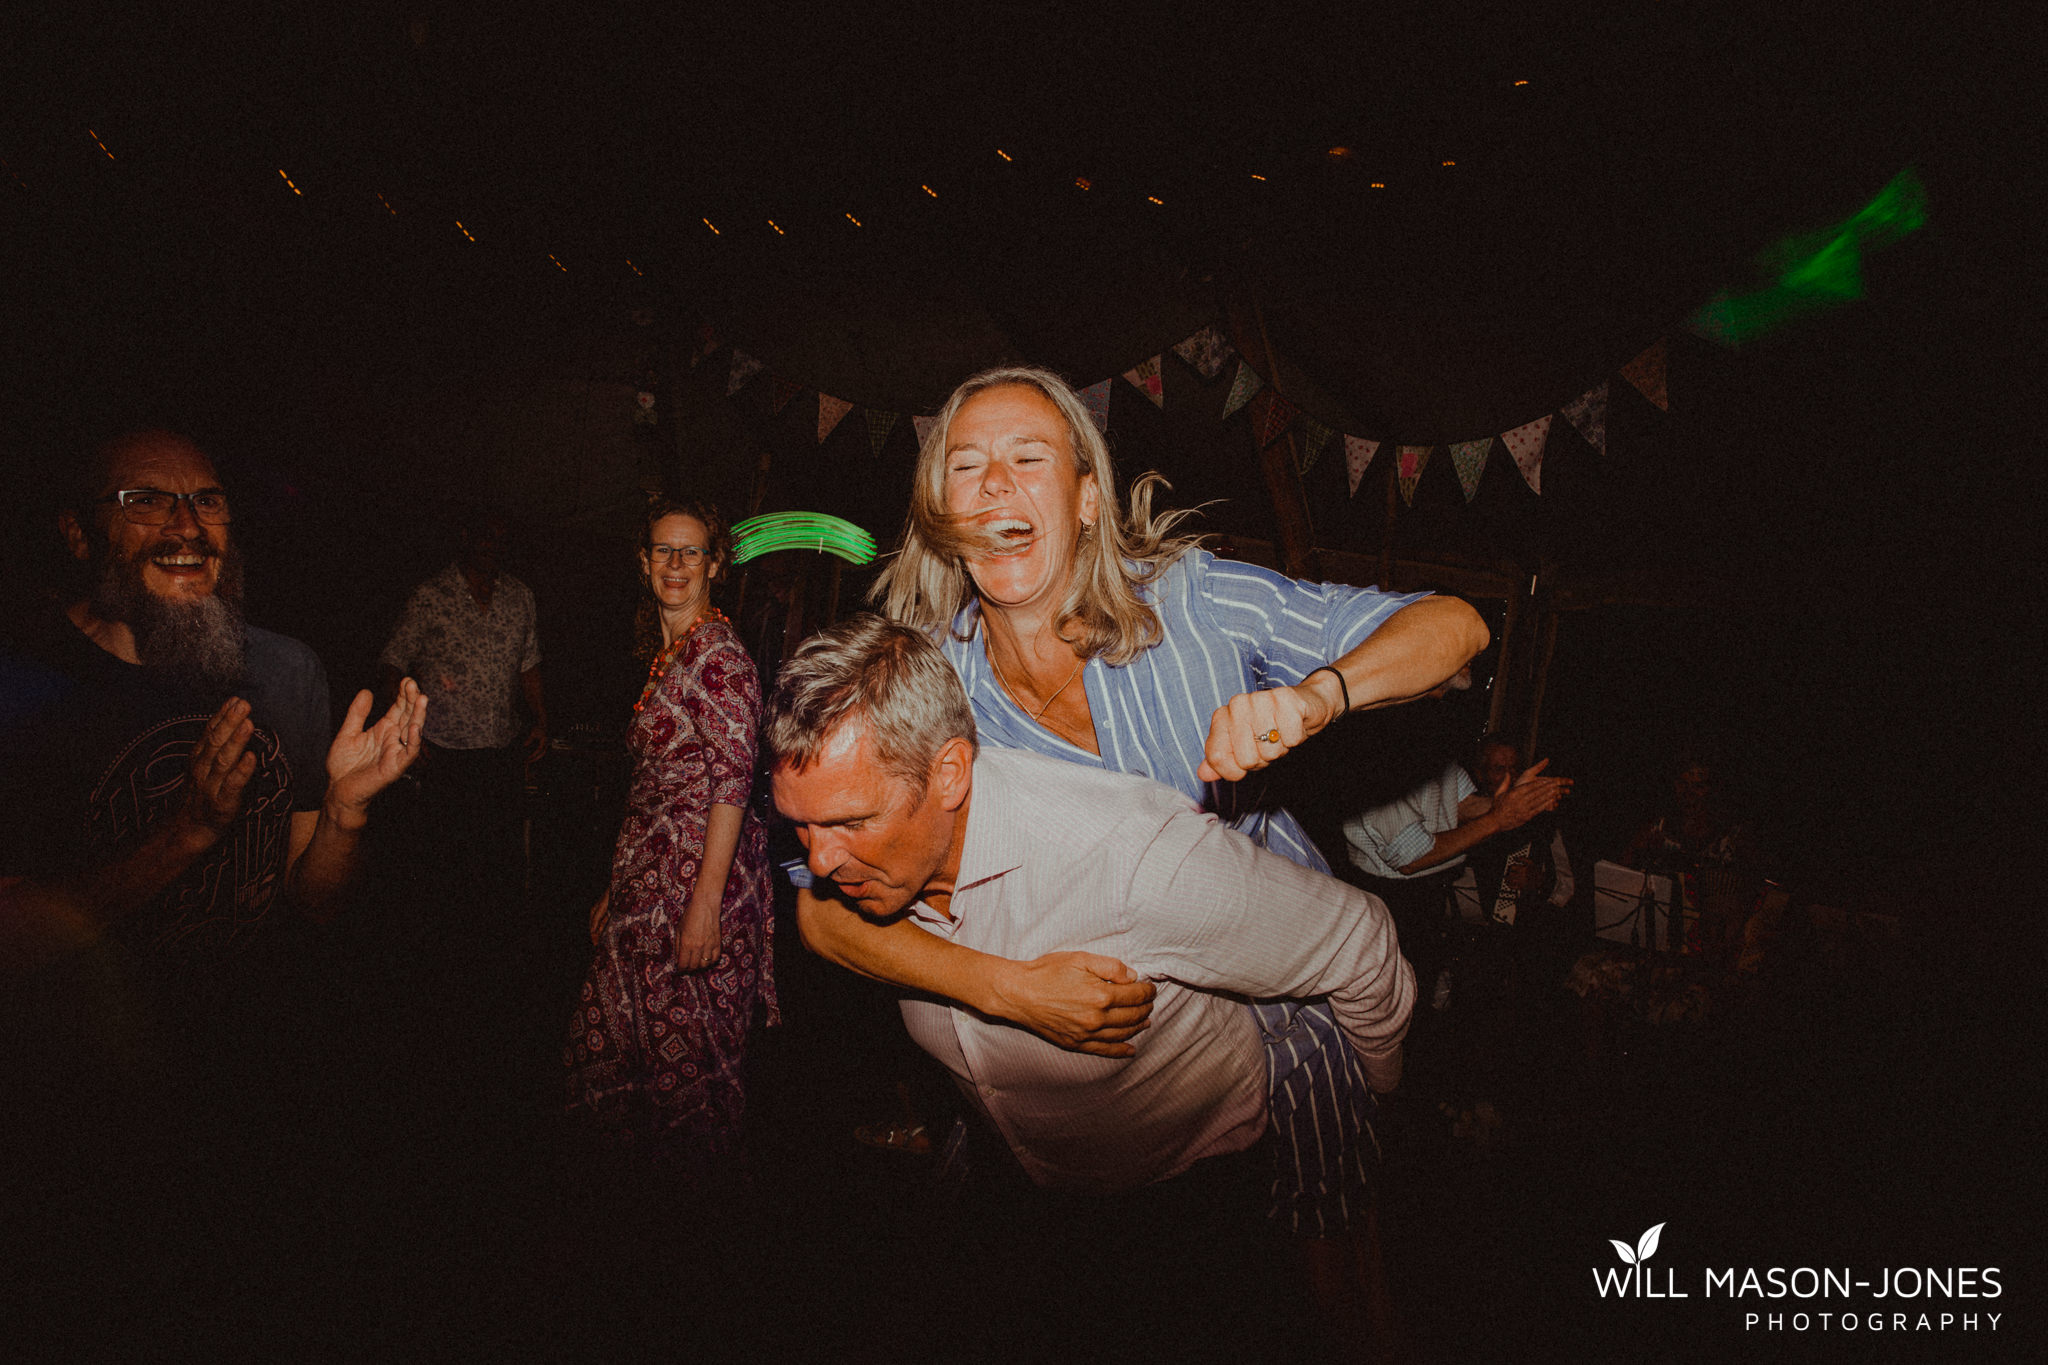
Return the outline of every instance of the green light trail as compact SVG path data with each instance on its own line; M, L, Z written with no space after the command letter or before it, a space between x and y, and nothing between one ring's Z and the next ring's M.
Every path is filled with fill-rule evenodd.
M1820 232L1782 239L1761 255L1759 266L1771 283L1739 296L1724 291L1699 309L1690 320L1691 329L1699 335L1734 346L1774 332L1800 316L1864 298L1862 264L1864 251L1885 247L1926 225L1925 187L1910 166L1892 178L1871 202L1840 224Z
M735 545L734 564L744 564L762 555L784 550L808 550L831 553L857 566L866 564L876 558L877 544L870 534L846 520L823 513L789 512L753 517L733 526Z

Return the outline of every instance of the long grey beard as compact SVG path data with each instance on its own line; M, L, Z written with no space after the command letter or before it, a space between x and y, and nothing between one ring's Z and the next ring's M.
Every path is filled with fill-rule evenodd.
M159 597L143 586L139 563L111 561L92 594L92 610L104 619L124 621L133 633L139 661L147 668L177 682L218 690L233 689L245 679L246 624L241 608L242 566L232 545L223 556L215 594L194 603L174 603Z

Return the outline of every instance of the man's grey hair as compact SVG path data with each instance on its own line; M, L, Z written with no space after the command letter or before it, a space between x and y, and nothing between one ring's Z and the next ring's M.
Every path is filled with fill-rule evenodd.
M976 726L968 697L953 667L926 634L872 613L861 613L807 639L783 666L768 707L764 738L776 764L802 770L816 761L842 725L857 720L866 724L881 766L921 796L938 753L955 736L977 745Z

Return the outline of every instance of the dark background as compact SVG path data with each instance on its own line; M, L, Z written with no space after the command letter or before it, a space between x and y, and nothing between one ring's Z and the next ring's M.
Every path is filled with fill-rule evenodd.
M1580 6L1164 9L1022 4L838 10L774 4L589 18L544 5L371 5L306 15L252 4L181 17L112 7L10 17L0 104L0 211L11 265L0 285L0 563L11 612L26 608L48 561L51 496L84 440L140 419L192 430L232 473L255 620L313 643L341 692L363 683L407 586L445 560L444 523L489 503L515 516L518 571L537 591L557 725L614 726L636 680L623 654L634 591L625 551L642 489L670 480L746 509L766 450L761 508L835 511L888 539L899 522L913 451L908 421L983 364L1030 359L1089 384L1255 306L1301 405L1340 430L1423 444L1498 434L1611 380L1607 457L1556 422L1539 499L1500 452L1468 505L1441 450L1395 530L1397 554L1621 586L1644 601L1567 615L1546 704L1544 749L1580 780L1571 829L1590 852L1614 848L1658 797L1671 751L1703 746L1792 872L1814 888L1906 909L1942 951L1886 985L1943 1023L1928 1111L1828 1110L1850 1126L1932 1125L1879 1183L1943 1170L1957 1219L1984 1219L1980 1187L1934 1151L2000 1113L2009 1000L2032 952L2031 833L2018 818L2041 741L2030 701L2040 590L2038 436L2018 418L2039 367L2027 227L2039 165L2016 156L2026 102L1994 19L1755 3L1587 14ZM1770 244L1844 220L1908 164L1928 186L1929 225L1865 262L1865 298L1735 349L1685 330L1701 302L1752 285ZM1109 431L1122 473L1161 468L1224 538L1275 536L1244 418L1218 423L1223 391L1168 358L1165 411L1116 382ZM1320 547L1376 554L1382 533L1376 468L1354 501L1334 449L1303 478ZM821 448L810 394L771 412L767 378L725 397L731 344L797 383L904 417L877 457L856 410ZM1671 411L1658 413L1615 372L1656 338L1669 337ZM1864 1085L1893 1076L1845 1022L1881 1015L1867 999L1826 1026ZM1812 1223L1865 1196L1855 1162L1818 1179ZM1360 721L1307 785L1384 739L1394 722ZM1865 1211L1859 1236L1890 1257L1893 1225ZM632 425L632 394L659 393L661 425ZM1895 1227L1945 1227L1930 1192ZM1484 708L1472 698L1450 730L1467 740Z

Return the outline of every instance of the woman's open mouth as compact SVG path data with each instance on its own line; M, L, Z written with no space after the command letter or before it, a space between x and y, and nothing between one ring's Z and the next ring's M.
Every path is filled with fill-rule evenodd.
M1028 548L1033 541L1035 528L1029 521L1011 517L1004 517L985 523L983 528L996 542L995 554L1014 554Z

